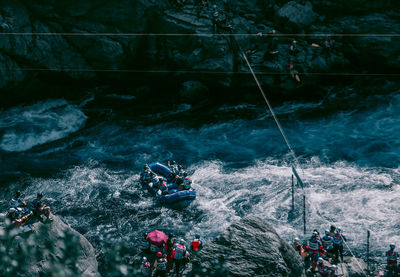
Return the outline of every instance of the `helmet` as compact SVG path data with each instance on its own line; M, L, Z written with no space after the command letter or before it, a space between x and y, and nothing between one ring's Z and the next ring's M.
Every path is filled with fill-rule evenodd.
M13 213L17 211L15 208L10 208L8 211L8 213Z
M325 230L325 235L328 235L326 236L330 235L330 231L329 230Z
M319 257L318 259L318 263L323 263L324 259L323 261L323 258Z
M332 265L331 269L334 271L338 268L337 267L336 265Z
M182 245L184 245L185 244L185 240L184 239L180 239L179 243Z
M21 192L20 191L16 191L16 194L15 192L16 197L20 197L21 196Z
M294 240L294 242L295 242L299 243L300 241L300 240L297 236Z
M173 236L173 234L171 233L169 233L168 238L172 238Z
M295 44L298 42L294 40L292 43Z
M199 233L196 233L195 236L195 238L199 239L201 236Z
M215 5L212 7L215 9L218 7Z
M337 227L336 229L340 234L342 231L343 230L339 227Z
M336 230L336 228L333 224L332 226L331 224L330 229L332 231Z
M161 252L157 252L157 257L160 257L158 258L162 257L162 253Z
M147 262L147 258L145 257L142 258L142 263L146 263Z
M43 197L43 193L42 192L38 192L40 193L37 193L37 197Z
M170 165L173 165L177 163L174 161L170 161Z
M312 234L312 237L317 237L318 235L318 234L315 230Z
M394 244L390 244L390 248L393 249L395 249L395 245Z

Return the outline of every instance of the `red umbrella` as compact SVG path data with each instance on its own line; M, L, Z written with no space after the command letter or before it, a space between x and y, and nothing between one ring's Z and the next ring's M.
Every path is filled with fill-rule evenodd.
M168 237L162 231L154 230L147 235L146 240L150 243L156 246L161 247L162 247L163 244L166 244Z

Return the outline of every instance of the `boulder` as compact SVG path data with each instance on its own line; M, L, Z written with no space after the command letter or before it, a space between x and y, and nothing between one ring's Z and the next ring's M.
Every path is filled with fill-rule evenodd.
M195 273L201 276L209 276L213 274L223 274L223 276L254 276L277 277L292 276L301 277L305 276L304 265L303 261L290 245L283 240L270 224L257 217L251 216L243 218L239 221L234 223L214 240L207 245L194 257L193 267L192 271L196 271L200 267L202 273Z
M198 101L200 101L205 98L207 93L208 93L208 88L202 83L198 81L189 80L191 81L187 81L182 84L182 87L179 93L184 102L190 103L194 103Z
M312 8L312 4L308 1L304 6L294 1L290 1L284 5L281 9L279 9L277 14L279 18L286 20L295 25L301 28L308 26L316 20L318 15L314 12Z
M98 269L98 264L95 255L94 249L87 239L62 221L59 217L52 215L53 221L49 223L45 223L37 222L32 224L34 231L23 232L18 229L14 229L7 233L5 223L4 214L2 214L0 222L0 237L8 236L9 248L9 256L19 261L19 257L23 259L23 276L42 276L50 274L56 271L64 272L66 274L61 276L71 276L72 273L74 276L95 277L100 276Z

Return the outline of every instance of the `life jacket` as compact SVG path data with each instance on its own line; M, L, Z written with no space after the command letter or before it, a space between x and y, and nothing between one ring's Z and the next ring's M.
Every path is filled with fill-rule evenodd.
M163 258L161 258L157 260L157 264L156 269L158 271L166 271L167 269L167 260Z
M387 255L387 260L388 264L397 264L398 253L395 251L389 250L388 252L387 250L386 257Z
M175 255L174 259L179 260L183 259L185 256L186 251L186 247L179 244L177 244L177 246L175 248Z
M333 238L333 244L340 245L344 244L343 243L343 241L342 234L338 232L335 232Z
M19 204L18 200L17 200L13 198L12 198L9 203L9 206L12 208L16 208L20 205Z
M192 181L191 181L189 177L185 177L184 180L184 184L183 182L184 189L188 190L189 189L190 189Z
M329 249L332 245L333 244L332 237L328 235L327 235L323 237L322 237L321 241L324 248L325 249Z
M310 238L308 241L308 245L311 252L318 252L320 243L316 238Z
M192 241L192 245L191 243L193 251L198 251L200 246L200 241L199 239L195 239Z
M147 263L142 263L141 271L143 274L147 274L151 271L151 267L150 262L145 262Z

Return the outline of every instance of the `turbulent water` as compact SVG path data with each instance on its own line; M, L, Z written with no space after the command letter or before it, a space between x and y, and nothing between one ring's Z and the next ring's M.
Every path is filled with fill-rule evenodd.
M179 119L155 123L154 118L146 124L146 117L140 119L122 115L116 109L99 118L84 107L86 103L69 103L62 99L50 100L27 106L20 106L0 112L0 134L1 176L4 189L1 206L4 210L14 188L20 188L29 199L38 191L43 191L54 212L89 239L98 250L119 241L132 245L132 255L137 254L142 234L156 228L189 239L198 231L209 241L236 219L248 214L257 215L272 222L281 235L289 241L298 236L303 238L302 195L307 197L307 225L308 233L315 228L323 232L332 223L344 229L351 252L364 256L367 230L371 230L371 248L377 258L382 255L391 241L400 241L398 207L400 203L400 116L397 112L400 107L400 96L385 96L385 102L362 98L356 101L370 101L375 104L364 103L363 108L331 111L325 115L326 106L322 103L285 103L275 109L301 164L299 171L306 185L303 191L296 185L295 212L291 211L291 156L272 118L264 107L247 104L219 107L216 112L226 113L226 120L206 121L196 127L186 124L192 120L186 117L187 105L174 112ZM182 209L159 206L138 184L138 177L144 163L155 161L165 162L171 158L185 166L193 179L193 186L197 191L197 198L189 207ZM155 119L169 116L164 114L155 115ZM243 118L243 114L253 115Z

